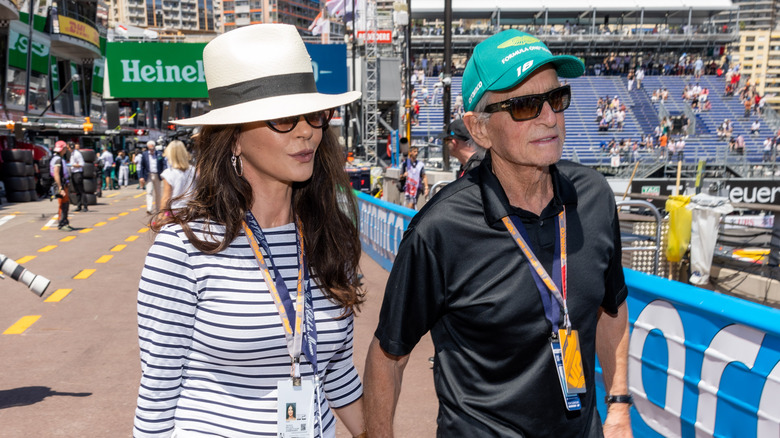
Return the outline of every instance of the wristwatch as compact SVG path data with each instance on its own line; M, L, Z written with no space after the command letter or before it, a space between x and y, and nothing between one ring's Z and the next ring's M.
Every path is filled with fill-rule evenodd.
M630 405L634 404L633 403L633 399L632 395L628 394L622 395L609 395L605 396L605 403L608 405L615 403L622 403Z

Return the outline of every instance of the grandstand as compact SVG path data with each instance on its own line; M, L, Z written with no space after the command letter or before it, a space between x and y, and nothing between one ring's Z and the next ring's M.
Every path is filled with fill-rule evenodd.
M625 139L638 141L644 134L650 134L659 123L660 103L651 103L650 96L655 89L667 87L670 96L663 106L671 115L684 114L688 103L682 99L682 91L686 84L698 84L710 90L709 98L712 103L711 111L697 113L695 117L697 129L694 134L687 136L684 158L685 163L694 163L701 159L712 161L734 161L761 162L763 153L763 139L773 135L772 129L763 118L759 135L750 135L751 124L756 118L755 114L747 119L743 118L744 109L738 97L724 97L725 79L714 76L703 76L697 81L688 76L646 76L641 90L627 91L625 76L583 76L575 79L562 79L562 83L569 82L572 86L573 97L571 106L566 112L566 125L567 135L563 158L581 162L588 165L608 165L610 157L600 147L602 142ZM413 137L428 139L439 136L443 128L443 107L440 98L433 104L433 90L438 78L426 78L426 85L429 91L429 103L420 107L419 122L412 130ZM628 109L623 131L618 132L614 128L606 132L600 132L595 121L597 98L618 96ZM732 121L734 127L733 136L743 135L746 141L745 157L728 154L728 142L717 139L716 128L726 117ZM454 76L452 90L452 105L461 88L461 77ZM655 159L657 154L641 150L640 158Z

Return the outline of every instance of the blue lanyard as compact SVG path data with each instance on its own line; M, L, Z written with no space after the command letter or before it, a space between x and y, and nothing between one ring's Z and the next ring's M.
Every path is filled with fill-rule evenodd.
M303 295L303 319L302 324L304 341L301 346L302 352L312 365L314 375L317 376L317 357L316 352L317 334L312 299L308 266L303 244L302 227L298 222L297 231L298 264L299 270L298 293ZM281 317L286 317L289 326L285 325L286 333L289 328L295 328L298 316L290 297L289 291L273 259L269 246L262 230L251 211L247 211L244 223L244 228L251 245L253 241L261 246L266 255L273 263L274 276L273 281L276 291L271 293L275 300L277 296L283 309L278 308ZM262 254L255 250L255 255L266 279L271 277ZM290 355L296 360L293 353Z
M548 274L528 243L530 238L520 218L514 215L504 217L503 221L511 235L526 257L531 267L530 271L537 287L544 309L546 319L551 323L553 336L557 338L562 309L564 314L563 323L567 330L571 328L568 312L566 296L567 289L566 272L567 268L566 237L566 222L565 209L554 219L558 231L555 238L555 249L553 263L553 275L551 279ZM559 305L553 305L551 296L555 298Z

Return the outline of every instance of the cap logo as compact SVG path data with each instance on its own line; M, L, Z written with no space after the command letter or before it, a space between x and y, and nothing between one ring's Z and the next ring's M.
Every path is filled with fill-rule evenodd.
M522 75L525 72L534 64L534 60L529 60L520 67L518 67L517 72L518 77Z
M497 47L498 49L502 49L514 46L518 46L537 43L541 41L534 37L525 35L527 36L520 36L512 38L504 42Z
M470 104L471 104L477 93L482 87L483 83L481 80L474 89L471 94L468 101L469 103Z
M546 47L542 45L537 45L539 46L534 46L526 47L519 49L514 52L509 54L501 60L502 64L505 64L516 56L524 53L530 51L542 51L552 54Z

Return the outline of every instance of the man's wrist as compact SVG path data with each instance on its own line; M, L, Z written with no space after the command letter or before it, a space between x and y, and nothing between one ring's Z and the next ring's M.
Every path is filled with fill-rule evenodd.
M609 395L605 396L605 403L609 406L613 404L626 404L630 407L633 403L633 399L632 395L628 394L620 394L616 395Z

